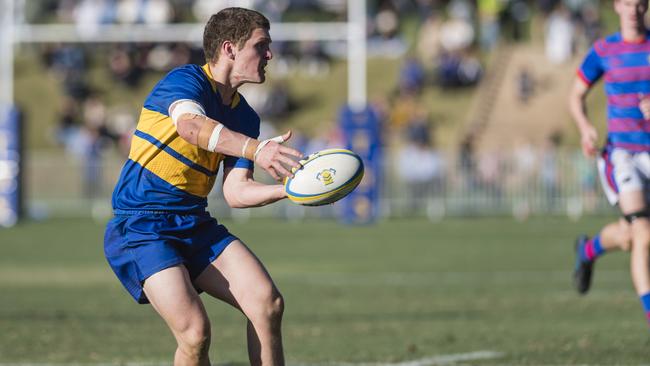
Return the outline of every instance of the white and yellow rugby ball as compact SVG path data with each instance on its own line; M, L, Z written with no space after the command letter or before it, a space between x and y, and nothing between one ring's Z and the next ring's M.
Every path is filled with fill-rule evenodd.
M344 197L357 187L364 175L364 167L361 158L352 151L344 149L327 149L315 153L300 161L301 167L293 170L294 177L285 179L284 187L289 199L298 204L309 206L319 206L333 203Z

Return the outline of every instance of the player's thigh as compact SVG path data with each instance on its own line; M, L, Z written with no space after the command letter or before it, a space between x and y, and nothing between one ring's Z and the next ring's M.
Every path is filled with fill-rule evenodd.
M205 292L230 304L245 312L247 308L261 301L269 300L281 296L268 272L260 261L248 247L239 240L235 240L225 249L223 253L204 270L195 281L196 285Z
M635 189L633 190L626 190L619 192L619 206L623 215L634 214L642 211L646 209L647 205L644 192L642 189Z
M613 149L608 159L611 165L610 172L613 181L618 194L618 203L623 214L628 214L637 212L645 207L644 188L645 179L637 166L637 162L633 153L620 149Z
M189 329L199 329L204 330L209 327L209 321L204 306L199 297L190 280L189 275L185 267L181 265L173 266L156 273L145 280L143 288L147 297L155 309L161 316L176 335Z

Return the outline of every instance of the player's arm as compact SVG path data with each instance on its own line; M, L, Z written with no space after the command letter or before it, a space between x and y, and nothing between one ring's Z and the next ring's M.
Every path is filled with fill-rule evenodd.
M260 183L254 180L252 170L244 168L232 168L224 168L223 192L224 197L229 206L233 208L242 208L263 206L277 201L287 197L283 185L278 184L270 185Z
M569 103L569 110L573 119L581 134L581 143L583 154L588 157L592 157L596 155L597 151L597 146L598 134L596 129L589 119L587 114L586 103L586 97L591 87L585 81L578 77L575 80L568 99Z
M180 136L188 142L206 150L221 153L226 155L246 158L256 163L270 174L273 178L277 180L285 176L292 176L290 168L300 166L297 162L289 157L301 158L302 154L297 150L280 145L292 136L290 131L283 135L275 138L261 141L231 130L227 128L221 123L206 116L200 104L192 101L184 100L173 104L170 108L170 115Z

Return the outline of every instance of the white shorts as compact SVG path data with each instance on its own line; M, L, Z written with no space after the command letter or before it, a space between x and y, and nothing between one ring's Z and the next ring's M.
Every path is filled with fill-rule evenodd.
M631 152L621 149L615 148L613 149L604 151L598 160L598 167L601 184L610 204L617 205L620 192L640 191L645 191L646 202L650 202L650 152Z

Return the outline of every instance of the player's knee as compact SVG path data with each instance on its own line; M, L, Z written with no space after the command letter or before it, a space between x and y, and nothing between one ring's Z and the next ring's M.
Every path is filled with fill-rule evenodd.
M179 339L179 347L184 353L193 358L199 358L205 356L209 350L211 335L210 324L206 321L201 321L189 326L181 332Z
M264 316L272 322L277 322L281 321L284 311L284 299L282 295L278 291L274 289L269 295L265 297L263 304L263 312Z
M619 234L619 246L620 250L628 252L631 248L632 244L632 235L631 231L628 227L626 230L621 230Z
M625 238L624 239L620 244L619 247L621 251L629 252L631 249L631 244L632 246L631 240L631 236L629 236Z
M272 299L269 309L270 318L275 321L281 321L284 311L284 298L279 292L275 291L275 295Z
M252 311L248 315L251 321L262 321L274 323L280 322L282 318L284 310L284 298L274 287L269 289L266 289L258 293L256 297L257 299L256 303L253 307Z

